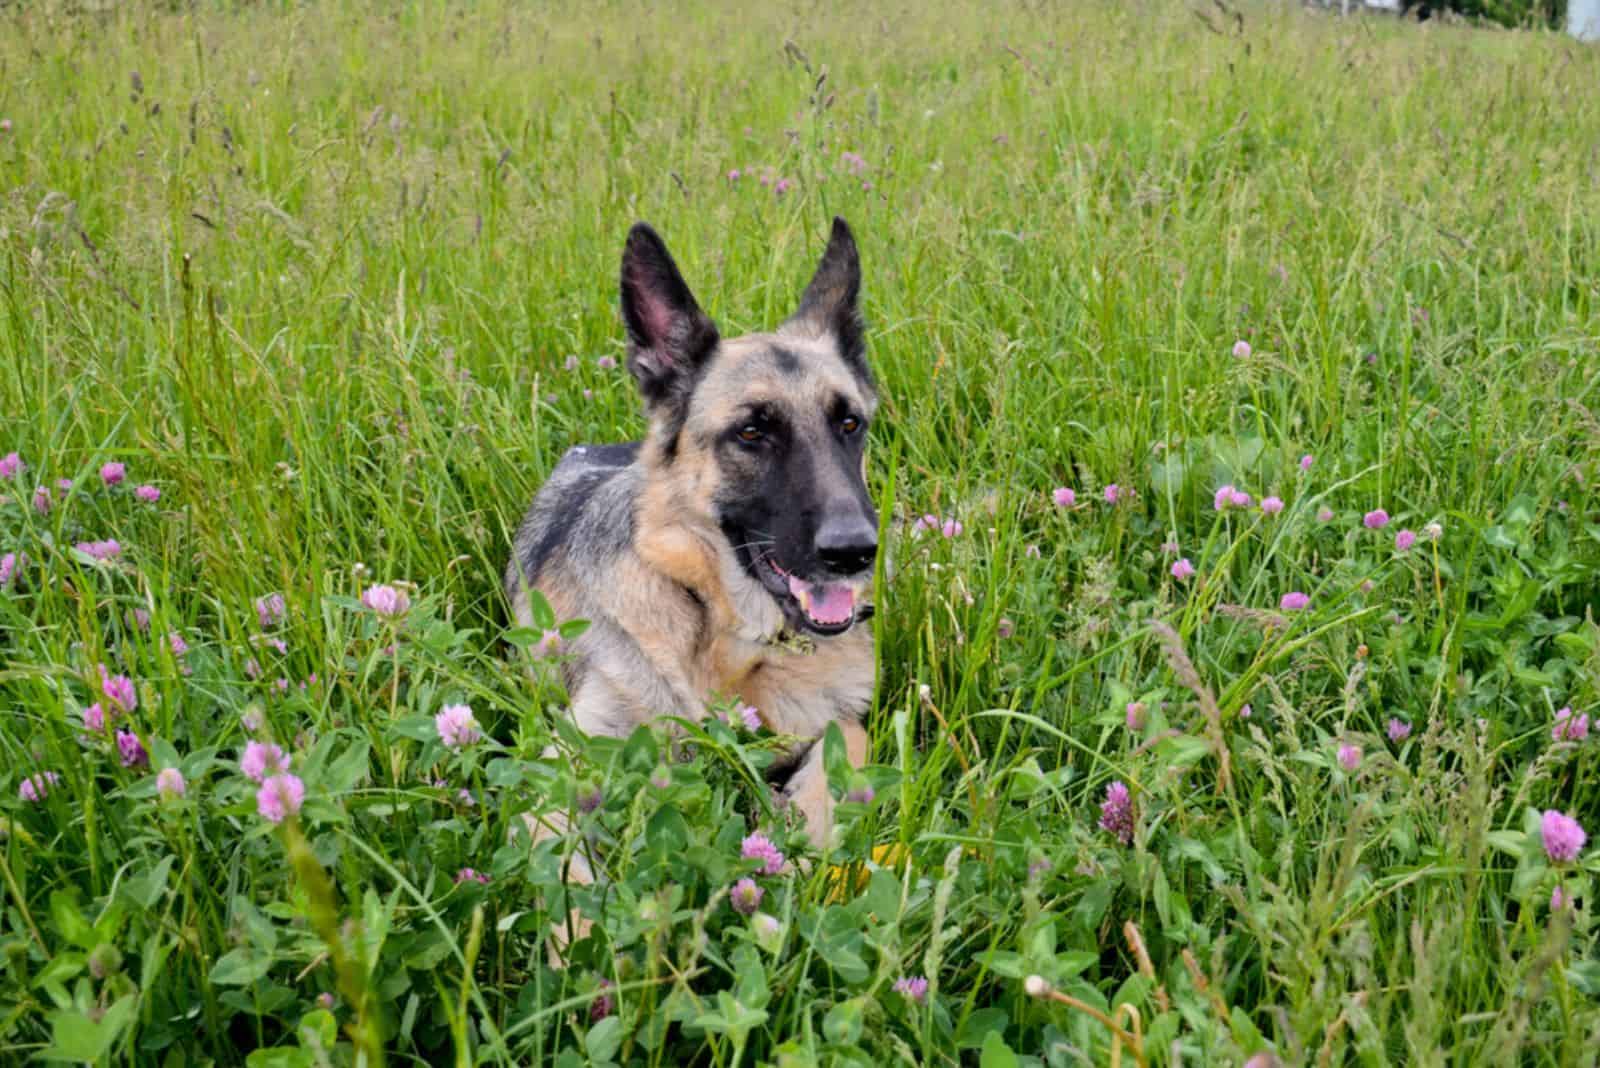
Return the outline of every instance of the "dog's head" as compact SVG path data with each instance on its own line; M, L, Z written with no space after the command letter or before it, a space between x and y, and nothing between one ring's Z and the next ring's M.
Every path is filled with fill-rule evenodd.
M877 519L865 482L865 444L877 398L866 361L859 298L861 275L856 243L845 221L835 218L829 243L795 313L774 332L724 339L694 299L661 239L648 225L636 224L628 236L621 269L621 306L629 337L627 364L647 404L652 461L671 469L685 521L724 540L716 550L775 601L791 627L821 635L842 634L857 620L860 594L870 581L877 545Z

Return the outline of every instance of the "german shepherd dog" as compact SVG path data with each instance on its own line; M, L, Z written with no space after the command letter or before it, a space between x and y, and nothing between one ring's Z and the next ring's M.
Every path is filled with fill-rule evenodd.
M533 501L517 533L504 584L517 620L531 626L528 590L539 590L560 618L583 618L591 624L569 647L564 676L576 725L587 734L622 737L660 716L701 719L714 698L735 699L754 707L773 732L800 739L783 792L818 843L832 830L832 807L819 739L830 723L839 723L852 766L864 764L869 743L861 721L874 692L875 662L867 593L878 545L876 513L865 483L865 446L877 396L865 356L859 253L848 225L836 217L828 245L795 313L774 331L724 339L696 301L660 237L645 223L631 227L621 259L621 309L628 336L626 363L644 400L649 427L642 443L576 446L567 451ZM574 858L574 876L587 882L593 875Z

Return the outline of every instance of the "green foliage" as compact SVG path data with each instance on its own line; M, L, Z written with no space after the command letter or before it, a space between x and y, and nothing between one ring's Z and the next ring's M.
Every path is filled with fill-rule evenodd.
M1596 423L1600 191L1587 147L1600 138L1600 53L1557 37L1247 6L1224 24L1173 4L755 7L487 4L198 6L85 14L11 4L0 15L0 448L28 465L0 483L0 555L17 553L0 596L0 1048L9 1060L161 1064L1070 1065L1111 1061L1114 1023L1137 1028L1149 1063L1236 1064L1269 1049L1286 1063L1580 1064L1600 1035L1599 850L1552 862L1539 819L1556 808L1600 834L1600 738L1554 738L1600 708L1600 433ZM511 628L498 581L521 509L566 446L638 435L639 407L618 357L615 268L628 223L652 220L727 333L769 326L789 311L836 212L858 231L883 409L871 433L888 563L876 600L881 667L871 767L855 774L824 739L843 831L827 856L785 820L763 780L784 742L717 715L615 741L575 737L553 667L583 625L535 604L535 628ZM294 802L240 768L246 743L281 746L304 803L279 825L261 813ZM436 717L467 705L482 738L451 746ZM792 863L768 876L741 850L759 831ZM362 601L375 583L396 585L410 605L390 619ZM750 877L762 892L753 916L734 909L731 888ZM1214 508L1223 483L1252 495L1250 508ZM115 538L122 552L103 561L75 546Z
M1546 27L1561 28L1564 24L1567 7L1566 0L1442 0L1437 6L1470 18L1479 19L1505 26L1524 28Z

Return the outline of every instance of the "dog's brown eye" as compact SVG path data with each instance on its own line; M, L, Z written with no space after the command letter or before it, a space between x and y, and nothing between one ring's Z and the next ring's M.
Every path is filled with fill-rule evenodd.
M754 443L760 440L763 436L761 429L752 423L741 428L737 433L738 438L745 443Z
M860 420L853 416L847 416L841 421L840 426L841 431L847 435L853 434L859 430L861 426Z

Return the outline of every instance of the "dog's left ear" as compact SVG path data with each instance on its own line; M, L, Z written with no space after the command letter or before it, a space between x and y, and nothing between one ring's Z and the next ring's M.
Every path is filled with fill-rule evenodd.
M620 283L621 307L629 336L627 364L650 408L680 393L694 380L694 373L718 345L719 333L713 321L701 310L660 237L648 224L636 223L629 232L622 259Z
M859 307L861 269L856 243L849 227L841 217L834 217L829 243L812 279L802 296L798 310L784 325L784 330L834 337L843 358L852 369L870 382L870 376L865 359L864 326Z

